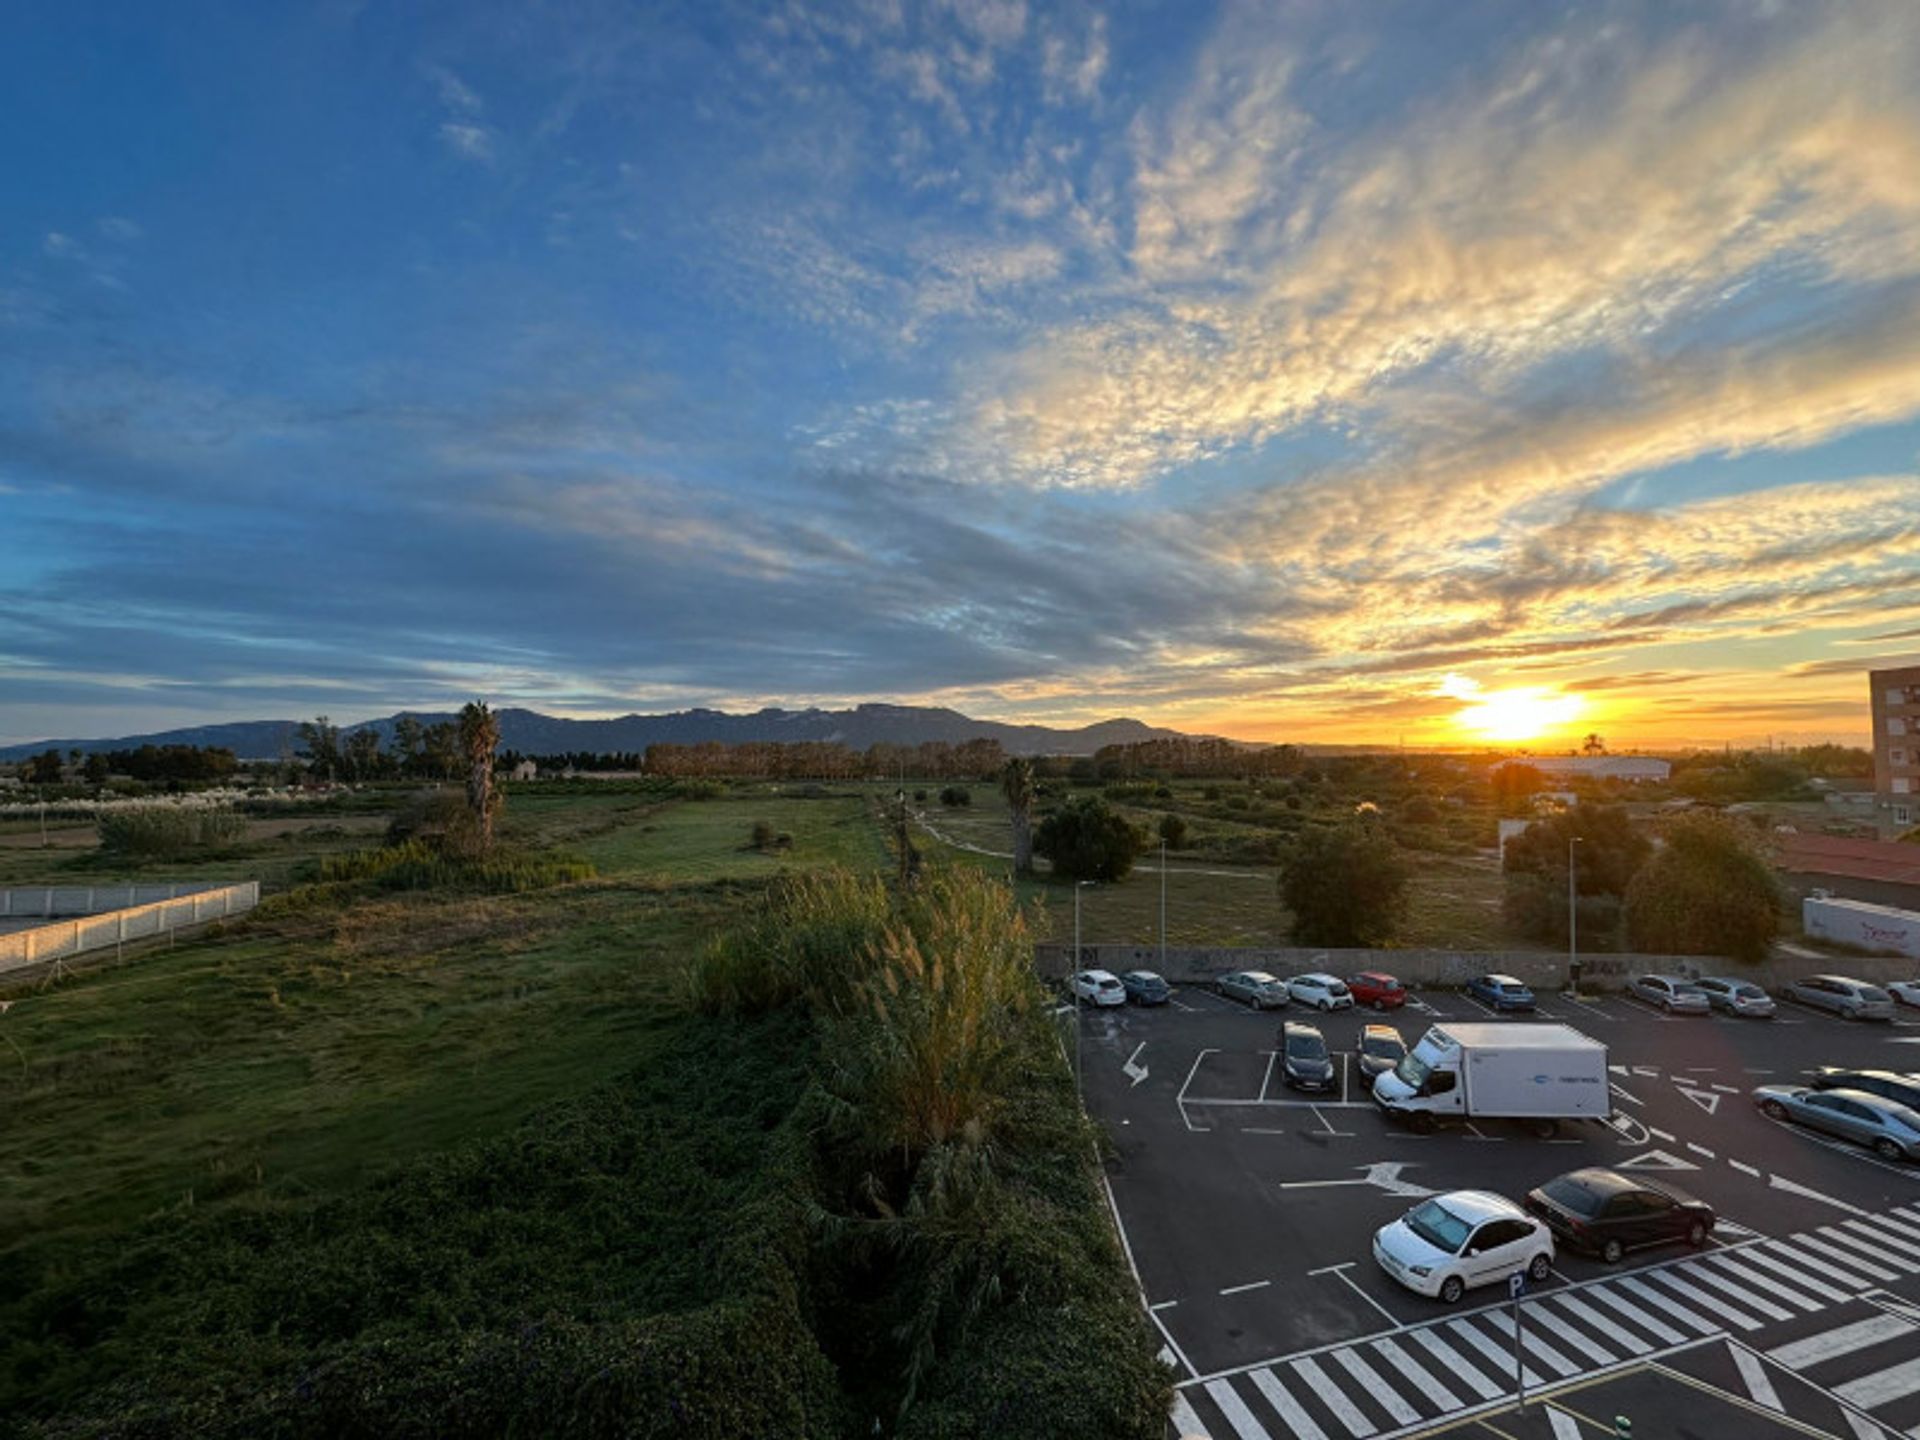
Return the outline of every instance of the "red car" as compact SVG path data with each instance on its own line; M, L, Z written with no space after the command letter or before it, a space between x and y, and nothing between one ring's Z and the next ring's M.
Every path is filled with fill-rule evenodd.
M1357 1005L1370 1006L1376 1009L1398 1008L1408 999L1406 989L1397 978L1383 972L1363 972L1349 978L1347 982Z

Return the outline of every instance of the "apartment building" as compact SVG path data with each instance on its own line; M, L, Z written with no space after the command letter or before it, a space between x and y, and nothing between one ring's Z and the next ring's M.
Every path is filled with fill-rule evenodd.
M1869 672L1873 729L1872 739L1875 775L1876 817L1883 835L1893 837L1920 824L1920 666Z

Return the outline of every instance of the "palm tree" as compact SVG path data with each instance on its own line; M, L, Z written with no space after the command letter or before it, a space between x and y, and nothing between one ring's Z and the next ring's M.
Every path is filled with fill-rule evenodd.
M1597 733L1589 733L1585 738L1583 744L1583 752L1588 755L1604 755L1606 751L1606 746L1603 738Z
M1034 771L1031 761L1023 757L1014 757L1007 762L1001 773L1001 788L1010 808L1013 836L1015 874L1026 875L1032 872L1032 841L1031 810L1035 795Z
M493 820L501 799L493 784L494 755L501 739L498 720L485 703L468 702L458 718L460 747L467 763L466 789L468 805L476 822L479 847L483 853L491 847Z

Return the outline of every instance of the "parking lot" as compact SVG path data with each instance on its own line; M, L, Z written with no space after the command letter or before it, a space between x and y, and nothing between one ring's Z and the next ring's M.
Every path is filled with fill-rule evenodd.
M1474 1291L1452 1309L1401 1288L1371 1258L1371 1234L1430 1193L1479 1188L1515 1198L1563 1171L1598 1164L1667 1181L1712 1204L1721 1222L1704 1253L1680 1247L1635 1254L1615 1268L1562 1249L1551 1277L1523 1303L1525 1379L1540 1387L1635 1383L1638 1405L1694 1415L1712 1397L1827 1434L1905 1434L1920 1423L1920 1303L1920 1231L1919 1169L1762 1117L1748 1096L1755 1084L1795 1081L1821 1063L1920 1069L1920 1011L1889 1025L1856 1024L1786 1005L1776 1020L1665 1016L1624 997L1543 997L1534 1016L1495 1017L1462 993L1422 993L1400 1012L1257 1012L1188 986L1168 1006L1083 1011L1080 1051L1086 1102L1114 1141L1108 1173L1116 1213L1153 1322L1178 1373L1177 1431L1238 1439L1418 1435L1507 1410L1514 1401L1513 1329L1504 1292ZM1429 1024L1448 1020L1563 1021L1608 1045L1614 1119L1572 1122L1546 1140L1511 1122L1481 1122L1418 1136L1375 1111L1351 1057L1362 1026L1384 1018L1413 1043ZM1309 1019L1324 1030L1343 1083L1326 1099L1289 1093L1273 1053L1283 1018ZM1652 1413L1636 1417L1635 1435L1681 1434ZM1768 1433L1756 1426L1697 1433Z

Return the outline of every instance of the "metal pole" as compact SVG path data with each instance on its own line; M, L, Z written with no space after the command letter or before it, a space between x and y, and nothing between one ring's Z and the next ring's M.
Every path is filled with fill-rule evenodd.
M1526 1408L1526 1397L1522 1351L1522 1324L1519 1286L1512 1289L1513 1300L1514 1352L1515 1376L1519 1411L1524 1415Z
M1167 845L1163 837L1160 848L1160 968L1163 980L1166 967L1167 934Z
M1577 990L1575 979L1577 969L1577 917L1576 848L1582 837L1570 837L1568 845L1569 863L1569 989Z
M1082 1058L1081 1054L1082 1034L1083 1029L1080 1011L1081 997L1077 987L1073 986L1070 978L1070 987L1073 991L1074 1001L1075 1048L1074 1074L1077 1100L1081 1091ZM1081 912L1080 895L1083 882L1076 880L1074 886L1074 950L1071 974L1076 974L1080 971L1081 945Z

